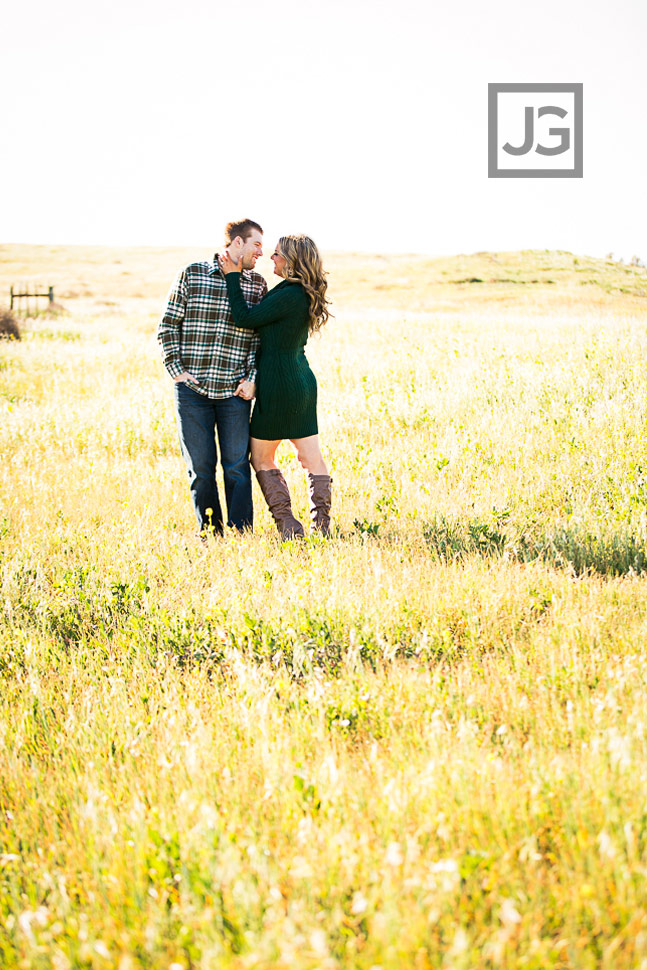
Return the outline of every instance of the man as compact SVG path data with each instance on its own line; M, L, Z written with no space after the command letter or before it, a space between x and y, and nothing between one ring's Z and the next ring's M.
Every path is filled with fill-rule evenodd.
M192 497L201 533L223 533L223 518L215 476L218 457L215 438L216 429L224 478L228 525L239 530L252 529L253 518L249 448L249 419L256 378L255 357L259 338L253 331L235 327L231 314L225 280L216 254L213 261L193 263L180 272L169 295L167 308L157 330L164 364L175 383L175 398L181 450L187 466ZM259 302L267 292L267 285L262 276L253 271L257 260L262 254L262 228L257 222L246 219L229 223L225 230L226 249L235 264L242 260L241 286L246 300L251 304Z

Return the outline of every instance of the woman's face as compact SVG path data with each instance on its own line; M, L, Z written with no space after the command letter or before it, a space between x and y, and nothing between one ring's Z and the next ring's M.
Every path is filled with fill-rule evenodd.
M284 277L284 270L287 264L286 260L280 251L279 244L277 244L271 258L274 265L274 274L280 277Z

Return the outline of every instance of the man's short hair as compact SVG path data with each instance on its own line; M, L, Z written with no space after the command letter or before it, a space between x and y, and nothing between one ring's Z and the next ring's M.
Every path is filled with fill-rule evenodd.
M230 245L236 237L240 236L244 243L255 229L262 234L264 229L256 222L250 219L242 219L244 220L233 221L228 223L225 229L225 241L227 245Z

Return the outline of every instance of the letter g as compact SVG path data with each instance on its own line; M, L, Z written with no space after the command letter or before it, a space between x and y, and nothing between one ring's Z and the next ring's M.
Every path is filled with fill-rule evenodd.
M546 156L554 156L567 151L570 146L570 129L566 128L549 128L549 134L555 136L561 136L561 143L555 147L545 147L540 144L537 144L535 151L539 154ZM555 106L543 106L538 109L538 118L546 114L553 114L563 119L568 113L565 109Z

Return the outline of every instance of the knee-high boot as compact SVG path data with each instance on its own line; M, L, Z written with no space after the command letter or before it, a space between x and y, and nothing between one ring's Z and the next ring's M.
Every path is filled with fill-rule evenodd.
M328 475L314 475L307 472L308 490L312 525L313 530L317 530L326 536L330 536L330 524L331 490L332 478Z
M288 539L304 535L303 525L292 514L290 495L286 481L279 469L256 471L256 476L260 487L282 539Z

